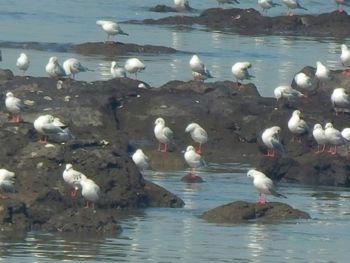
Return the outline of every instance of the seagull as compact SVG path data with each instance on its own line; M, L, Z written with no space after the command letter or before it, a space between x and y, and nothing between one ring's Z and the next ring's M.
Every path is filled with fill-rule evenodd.
M128 36L128 33L124 32L121 28L117 22L110 21L106 20L97 20L96 23L97 25L101 26L102 30L106 33L107 33L107 39L106 43L110 42L110 36L119 35L124 35Z
M149 159L144 153L142 150L143 149L137 149L133 155L132 154L132 159L139 169L142 171L148 168L149 166Z
M62 68L58 61L57 57L53 56L54 57L50 57L49 61L45 68L46 71L49 76L53 78L58 78L66 76L65 70Z
M189 1L187 0L174 0L174 4L176 9L180 10L184 10L189 9Z
M284 154L284 148L280 140L279 135L281 131L281 128L277 126L273 126L273 127L265 129L261 136L262 140L262 141L264 144L268 149L266 156L271 157L275 157L276 155L276 151L282 154Z
M319 61L317 61L316 64L316 69L315 76L320 80L326 80L330 79L330 70Z
M314 125L313 132L313 136L318 145L317 146L317 151L315 152L316 154L324 152L327 143L327 138L325 134L325 130L322 128L321 124L318 123ZM322 146L322 151L320 148L321 144Z
M66 60L65 60L63 64L63 68L65 72L66 76L72 77L72 79L74 79L76 74L82 72L91 71L93 71L89 69L81 64L80 61L74 58L70 58Z
M286 99L289 101L293 101L297 99L298 98L303 98L303 99L307 98L307 95L304 94L299 91L294 89L290 86L280 86L276 88L275 87L274 93L275 97L277 100L278 101L281 99Z
M66 126L57 118L55 118L51 115L40 115L34 122L34 127L36 131L42 135L42 136L38 142L38 143L42 143L46 145L48 137L56 141L66 141L72 138L72 136L68 128L64 129L62 128Z
M343 12L343 10L342 6L350 6L350 0L335 0L335 2L337 5L337 11L339 12Z
M93 180L86 178L82 178L80 181L80 183L82 191L82 195L86 201L86 205L85 208L90 208L90 205L93 205L91 206L94 210L94 203L95 203L99 200L101 193L100 188Z
M347 154L349 154L350 137L350 128L344 128L341 133L342 137L345 139L347 146Z
M232 67L232 72L236 80L238 86L240 87L243 85L238 81L240 80L242 81L246 79L249 80L252 78L254 78L254 76L249 74L248 69L252 66L250 62L236 62Z
M81 188L80 181L87 178L84 174L78 171L74 170L72 164L66 164L65 170L64 170L63 174L63 178L66 183L71 187L73 188L70 194L70 195L72 199L76 198L77 194L77 191Z
M298 0L282 0L282 1L288 8L288 10L287 15L289 16L293 16L293 14L291 10L292 9L300 9L307 10L307 9L301 6Z
M210 72L205 66L204 64L197 55L193 55L189 62L192 72L193 80L203 80L209 78L213 78L213 77Z
M276 3L271 0L258 0L258 3L262 9L262 11L267 13L267 10L273 7L280 6L280 4Z
M342 135L341 132L333 127L332 123L327 123L325 126L325 133L327 140L327 141L330 145L329 151L327 151L333 155L335 155L337 152L337 146L345 144L345 140Z
M14 184L15 173L7 170L5 169L0 169L0 190L3 192L13 192L15 191ZM0 194L0 199L9 199L9 196L8 196L4 194Z
M331 96L331 100L334 110L337 116L340 113L338 112L343 112L344 115L345 112L349 112L350 101L349 96L344 88L338 88L334 89L332 94Z
M312 91L312 88L313 84L311 78L309 76L302 72L301 72L297 74L296 74L294 78L296 85L301 89L306 90L306 92Z
M17 68L23 72L23 76L24 75L30 64L29 58L28 57L25 53L21 53L17 60L16 65Z
M345 76L350 76L350 68L349 70L350 64L350 51L346 45L344 44L342 44L341 47L341 54L340 59L343 66L347 68L341 73Z
M126 73L125 68L121 67L118 67L117 62L112 60L111 65L110 71L113 78L126 78Z
M137 72L141 72L141 71L145 70L146 66L137 58L130 58L125 62L125 66L124 66L126 70L129 74L135 74L135 78L137 79Z
M202 144L206 143L208 139L208 137L207 133L199 124L195 123L191 123L186 127L185 132L187 133L189 132L193 140L198 143L198 149L196 149L196 151L198 154L202 154Z
M306 122L302 119L301 118L301 113L299 110L295 110L294 112L293 110L292 116L288 122L288 127L291 132L293 133L292 142L297 141L299 143L301 143L301 136L309 133L310 130L309 127ZM295 135L298 139L297 140L295 139Z
M6 108L10 113L12 115L10 121L11 122L15 123L19 123L20 122L20 118L19 113L25 109L25 106L19 98L15 97L13 93L11 92L7 92L6 95L5 104Z
M247 172L247 176L251 178L253 178L253 182L254 186L258 192L259 194L259 198L257 202L257 204L265 204L266 202L266 195L272 195L277 197L286 198L288 198L287 197L279 193L274 189L274 185L272 180L269 178L263 173L254 169L252 169Z
M220 5L229 4L237 4L241 3L237 0L217 0L219 7Z
M166 152L167 150L167 145L172 142L173 142L174 136L174 134L171 129L165 126L165 122L163 118L157 118L154 124L155 124L154 132L155 136L159 143L158 146L158 151L162 152ZM162 149L161 145L164 145L164 149Z
M189 174L193 177L197 177L196 172L195 174L195 169L198 168L205 166L205 162L201 155L197 153L196 152L194 147L192 146L187 146L184 156L186 162L189 166L191 170Z

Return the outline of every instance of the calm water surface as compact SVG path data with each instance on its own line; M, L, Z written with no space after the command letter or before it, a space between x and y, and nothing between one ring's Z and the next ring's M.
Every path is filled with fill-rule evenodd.
M279 190L288 197L287 203L299 209L309 212L313 219L273 224L254 223L234 226L210 224L197 217L210 208L237 200L255 201L257 197L250 181L245 174L249 166L236 164L224 165L212 165L200 175L207 181L203 184L189 185L179 181L186 171L159 173L148 171L145 176L150 180L165 187L182 198L187 205L182 209L146 209L142 214L122 221L123 233L116 237L79 237L34 233L23 236L1 234L0 258L5 262L53 262L61 260L95 262L117 261L136 262L347 262L349 254L350 193L347 189L335 188L310 188L280 183ZM155 86L159 86L172 79L187 80L191 78L188 62L192 53L198 53L217 80L232 80L231 67L235 61L247 60L253 63L254 81L262 95L271 96L274 88L281 84L288 84L299 69L306 65L314 65L318 59L332 68L340 68L339 57L341 43L350 43L345 39L321 39L308 37L254 36L243 36L218 32L208 32L199 26L195 28L164 26L150 26L123 24L124 30L130 33L130 37L120 37L118 41L169 46L185 52L172 55L152 56L139 56L146 63L147 69L139 75L141 79ZM101 18L122 21L133 19L158 18L168 15L148 12L147 8L161 2L152 0L143 1L139 0L83 0L68 1L40 0L3 0L0 12L0 41L30 41L64 43L79 43L91 41L103 41L106 37L94 23ZM81 56L76 54L60 53L48 51L24 50L30 56L31 64L28 75L45 76L44 67L50 56L57 55L61 61L73 55L95 71L78 75L79 80L91 81L110 78L109 71L110 61L117 60L121 65L129 57ZM3 48L0 68L8 68L19 74L15 66L16 57L23 50ZM311 13L326 12L335 8L333 1L321 0L317 1L305 0L303 4L309 8ZM201 10L217 5L215 0L191 1L192 6ZM286 12L283 7L271 11L274 16ZM247 1L241 7L256 6L255 1ZM172 1L168 0L161 3L171 5Z

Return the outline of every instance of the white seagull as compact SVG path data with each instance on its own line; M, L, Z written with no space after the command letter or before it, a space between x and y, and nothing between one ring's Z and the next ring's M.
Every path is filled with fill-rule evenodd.
M126 72L125 68L121 67L118 66L116 61L112 61L111 64L110 72L113 78L126 78Z
M121 28L117 22L105 20L97 20L96 23L97 25L101 26L102 30L106 33L107 33L107 42L110 42L110 38L111 36L120 35L127 35L128 37L128 33L124 32Z
M313 90L313 84L311 78L309 76L302 72L298 73L297 73L294 78L296 85L301 89L306 90L304 91L309 92Z
M334 110L337 116L340 112L346 113L344 112L349 112L350 100L349 96L344 88L337 88L333 90L331 97L331 102L333 106Z
M7 170L8 169L0 169L0 190L3 192L14 192L15 190L14 185L15 173ZM10 197L6 195L1 193L0 195L0 199L7 199Z
M232 67L232 72L236 80L237 84L240 87L242 84L238 82L246 79L249 80L252 78L254 78L254 76L249 73L248 70L252 66L250 62L236 62Z
M186 127L185 132L187 133L189 132L191 136L192 139L197 143L198 143L198 149L196 149L196 151L198 154L202 154L202 144L206 143L208 141L208 137L207 133L199 124L195 123L191 123Z
M350 76L350 68L349 70L350 64L350 51L346 45L344 44L342 44L341 47L341 52L340 59L343 66L347 68L341 73L346 76Z
M262 9L262 11L267 13L267 10L273 7L280 6L280 4L276 3L271 0L258 0L258 3Z
M219 7L220 5L229 4L237 4L241 3L237 0L217 0Z
M350 137L350 128L344 128L341 133L342 137L345 139L347 147L347 154L349 154Z
M82 178L80 181L80 183L82 191L81 190L82 195L86 201L86 205L85 208L89 208L91 206L94 210L94 204L99 200L101 193L100 188L93 180L86 178Z
M335 155L337 152L337 146L339 146L345 144L346 141L345 140L341 134L341 132L333 127L332 123L327 123L325 126L325 133L327 140L327 141L330 146L329 151L327 151L333 155Z
M296 141L299 143L301 143L301 136L306 135L309 133L310 129L306 122L302 119L301 118L301 112L298 110L294 110L296 111L293 111L292 115L289 121L288 122L288 127L291 132L293 133L292 142ZM295 138L296 136L297 138L297 139Z
M125 62L125 66L124 67L129 74L135 74L135 78L137 79L137 72L141 72L141 71L145 70L146 66L137 58L130 58Z
M273 126L273 127L265 129L261 136L262 140L262 141L264 144L268 149L266 156L271 157L275 157L276 155L276 151L282 154L284 154L284 148L282 143L281 143L279 135L281 131L281 128L277 126Z
M132 159L139 169L142 171L146 169L148 169L149 165L149 159L144 153L142 150L143 149L137 149L133 155L132 154Z
M338 12L343 12L343 10L342 6L350 6L350 0L335 0L336 5L337 3L337 8Z
M184 10L189 9L189 1L187 0L174 0L174 4L176 9L180 10Z
M77 194L77 192L81 187L80 181L87 178L84 174L78 171L74 170L72 164L66 164L66 166L62 176L63 176L64 181L71 187L72 187L72 190L70 194L72 199L76 198Z
M190 60L189 63L190 67L192 71L193 80L203 80L209 78L213 78L210 72L205 66L204 64L197 55L193 55Z
M63 68L65 72L66 76L72 77L74 79L76 74L82 72L91 71L93 71L89 69L81 64L80 61L74 58L70 58L66 60L65 60L63 64Z
M294 89L290 86L278 86L278 87L274 89L274 95L277 100L278 101L282 99L286 99L289 101L294 101L298 98L302 98L303 99L307 98L307 95L304 94L299 91Z
M28 56L24 53L21 53L17 60L16 65L17 68L22 71L23 75L24 75L26 71L29 67L30 63Z
M55 118L51 115L40 115L34 122L34 127L37 132L43 136L39 139L38 143L41 143L46 144L47 142L48 137L49 137L55 141L61 142L66 141L67 141L73 137L70 132L68 128L62 129L66 126L57 118Z
M20 121L20 118L19 113L25 109L25 106L19 98L15 97L13 93L11 92L7 92L6 95L5 103L6 109L10 112L11 116L10 122L17 123L21 122Z
M191 176L196 177L195 169L205 166L205 162L201 155L197 153L196 152L194 147L192 146L187 146L186 150L184 154L184 158L186 162L189 166L191 170L190 173Z
M318 123L314 125L313 132L313 136L314 138L317 143L317 151L315 152L316 154L324 152L327 143L327 138L325 134L325 131L321 125L321 124ZM321 150L321 146L322 144L322 148Z
M319 61L317 61L316 64L316 70L315 75L318 79L324 81L322 80L326 80L330 79L330 70L324 65Z
M257 202L259 204L265 204L266 202L266 195L272 195L278 197L287 198L287 197L277 192L274 187L273 181L269 178L263 173L254 169L252 169L247 172L247 176L251 178L253 178L253 182L254 186L258 192L259 196L259 198Z
M55 78L65 77L66 75L65 71L59 63L57 57L53 56L54 57L50 57L49 61L45 68L46 73L50 76L50 77Z
M157 118L154 124L155 124L154 132L155 136L159 143L158 145L158 149L157 150L161 152L166 152L167 150L167 146L168 144L173 142L174 136L174 135L173 131L169 128L165 126L165 122L163 118ZM164 148L162 149L161 145L164 145Z
M300 9L307 10L306 8L301 6L298 0L282 0L283 3L287 6L288 10L287 15L289 16L293 16L293 14L291 10L292 9Z

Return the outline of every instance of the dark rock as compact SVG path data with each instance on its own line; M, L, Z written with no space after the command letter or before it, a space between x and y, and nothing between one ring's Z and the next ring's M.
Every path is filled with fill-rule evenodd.
M179 9L165 5L156 5L155 7L151 7L149 10L149 11L156 12L164 13L169 12L194 12L197 10L187 5L186 5L184 9Z
M9 70L5 70L1 69L0 72L0 83L1 83L5 82L14 78L14 77L13 73Z
M152 19L143 20L142 23L149 24L192 25L197 24L204 25L211 29L228 31L248 35L252 34L299 35L328 36L347 36L350 32L350 28L347 26L350 22L350 16L345 12L340 13L336 11L318 15L305 15L283 16L270 17L261 15L256 9L245 9L234 8L230 9L211 8L203 11L199 16L174 16L162 18L156 20ZM139 21L127 21L131 23L139 23Z
M181 178L182 183L183 182L190 183L201 183L205 181L199 176L192 173L189 173L187 174Z
M249 222L252 220L257 220L260 222L274 222L283 220L300 219L310 219L310 215L308 213L295 209L288 205L283 203L275 202L270 202L262 205L260 204L250 203L242 201L238 201L231 203L217 207L208 211L204 212L201 217L206 220L210 222L219 223L234 223L232 224Z

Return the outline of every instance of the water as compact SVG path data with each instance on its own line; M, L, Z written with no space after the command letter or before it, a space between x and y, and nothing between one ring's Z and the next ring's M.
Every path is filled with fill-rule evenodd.
M197 53L215 77L212 81L225 80L234 80L230 69L235 62L244 60L249 61L253 64L252 74L257 77L253 80L262 96L272 96L274 88L280 85L289 84L297 71L306 65L315 66L316 61L320 60L332 69L341 68L339 60L340 44L348 42L344 39L303 37L267 36L243 36L218 32L208 32L203 28L180 28L169 26L154 26L123 24L123 29L131 35L129 37L123 36L118 37L118 41L142 44L162 45L175 48L179 50L189 52L169 55L155 56L137 56L146 62L147 69L139 75L140 79L156 87L160 86L170 80L177 79L186 81L192 78L188 63L192 53ZM15 0L3 2L0 14L0 41L30 41L64 43L80 43L92 41L104 41L106 36L94 22L98 19L109 19L123 21L134 19L157 18L173 14L160 14L147 11L147 7L154 6L159 3L155 0L145 2L140 0L126 1L111 0L107 1L71 1L63 0L58 2L52 0L28 1ZM111 60L115 60L122 65L129 56L113 57L91 56L81 56L74 54L26 50L32 62L27 74L35 76L46 76L44 68L50 56L56 55L62 63L65 59L73 56L81 60L83 64L96 71L78 74L77 80L93 81L110 78L109 68ZM15 66L16 59L22 50L3 48L3 62L0 62L0 67L12 69L17 74L21 74ZM333 1L305 1L303 5L312 7L310 13L316 13L334 10ZM202 1L193 1L192 5L200 10L217 5L215 0ZM271 10L274 15L286 13L284 6ZM243 7L256 7L255 1L244 1ZM171 6L173 1L162 2Z
M125 219L121 223L124 230L120 236L99 237L73 236L55 234L33 233L22 235L0 235L0 259L6 262L56 262L61 260L95 262L290 262L347 262L350 220L350 194L348 189L334 188L312 188L283 183L279 184L279 191L288 196L287 203L311 214L313 220L300 220L278 224L265 224L253 223L233 226L212 224L201 220L198 216L210 208L237 200L255 201L257 197L250 181L245 174L249 165L229 164L211 164L209 169L200 173L207 182L191 186L179 181L186 171L178 171L154 174L150 170L146 174L147 178L180 196L187 203L183 209L157 208L147 209L138 215ZM217 80L232 80L231 67L235 61L247 60L253 63L254 82L263 96L271 96L274 88L281 84L288 84L299 69L306 65L314 65L318 59L332 68L340 68L339 57L341 43L350 42L346 39L322 38L287 36L244 36L219 32L207 32L203 27L179 28L168 26L151 26L123 24L123 29L129 33L130 37L120 37L118 41L169 46L185 52L171 55L151 56L139 56L147 65L147 70L139 75L141 79L155 86L159 86L172 79L187 80L191 78L188 63L191 52L198 53ZM0 14L0 41L29 41L67 43L78 43L104 40L105 36L95 24L96 20L101 18L122 21L133 19L157 18L169 15L148 12L147 7L153 6L162 1L152 0L143 1L139 0L88 0L61 1L47 0L26 1L20 0L3 0ZM91 81L110 78L109 71L110 61L116 60L122 64L129 56L108 58L101 56L86 56L48 51L24 50L32 60L28 75L45 76L44 68L50 56L57 55L61 61L73 55L95 71L78 75L77 79ZM0 64L0 68L8 68L19 74L15 66L16 57L23 50L2 48L3 60ZM332 1L305 1L301 2L315 13L326 12L335 8ZM201 10L217 5L214 0L191 1L192 6ZM285 12L285 8L275 8L270 14L277 15ZM247 1L241 7L256 6L255 0ZM171 6L172 1L161 2Z

